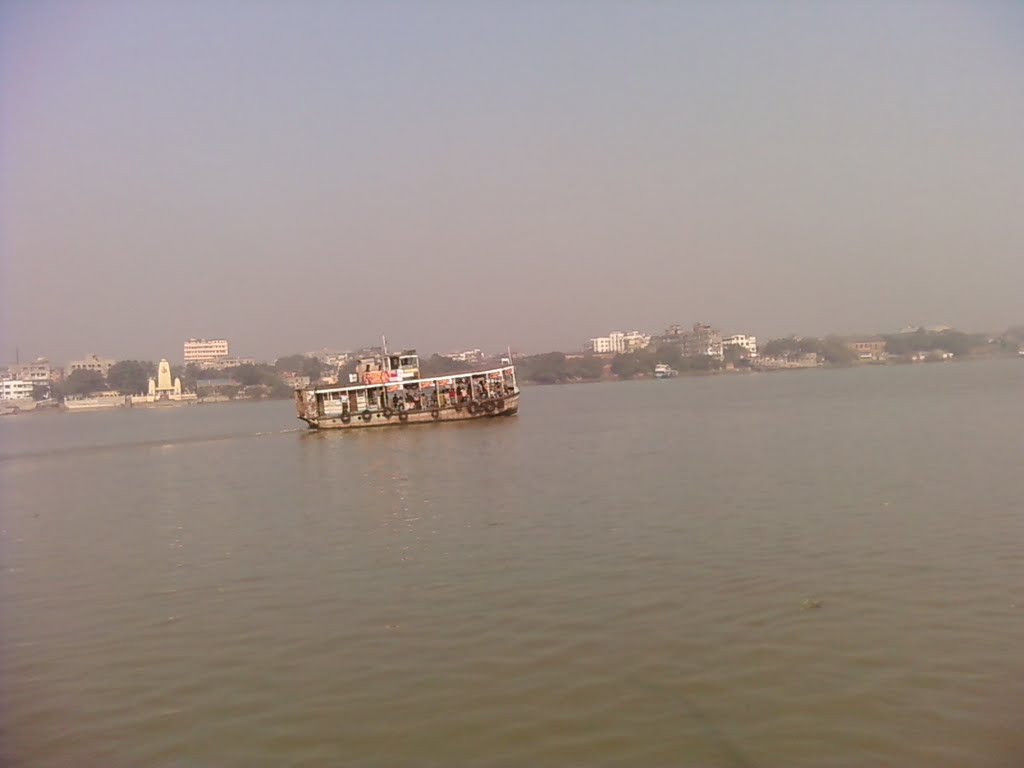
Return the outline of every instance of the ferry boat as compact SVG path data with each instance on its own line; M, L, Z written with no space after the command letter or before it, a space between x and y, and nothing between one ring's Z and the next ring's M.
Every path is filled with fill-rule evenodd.
M116 392L100 392L85 396L69 396L64 399L63 406L67 411L86 411L124 407L126 403L126 397Z
M314 386L298 389L295 396L298 417L314 429L345 429L445 422L513 415L518 411L520 392L511 358L504 359L501 367L487 370L449 374L427 378L420 378L419 360L415 350L407 350L397 354L387 354L386 349L382 355L360 359L356 373L350 375L350 386Z

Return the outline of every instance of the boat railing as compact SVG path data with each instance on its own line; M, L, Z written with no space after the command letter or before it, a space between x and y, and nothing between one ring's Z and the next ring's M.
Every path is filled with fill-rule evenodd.
M436 384L440 382L455 382L461 380L469 381L476 377L484 377L494 374L501 374L504 379L504 373L512 373L514 383L514 366L510 365L498 368L478 371L451 373L433 377L402 380L391 380L384 382L370 384L362 383L343 386L319 387L315 386L310 388L320 396L335 393L391 387L403 387L410 384L415 384L421 387L425 384Z

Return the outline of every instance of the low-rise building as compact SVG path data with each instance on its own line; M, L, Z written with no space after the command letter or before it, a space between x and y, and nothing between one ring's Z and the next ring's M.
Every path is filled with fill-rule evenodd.
M740 334L735 334L722 339L723 353L725 348L730 347L738 347L744 350L744 356L754 360L758 355L756 337Z
M200 361L192 363L202 370L224 370L244 365L256 365L256 359L249 357L225 357L216 359Z
M280 374L282 381L295 389L302 389L308 387L311 382L311 377L288 371L287 371Z
M590 351L599 354L616 353L621 354L633 352L647 347L652 339L650 335L634 330L627 333L616 331L611 332L608 336L592 338L589 345Z
M709 325L695 323L690 331L683 332L681 336L682 354L687 357L705 356L715 358L719 360L723 359L723 340L720 332Z
M83 359L69 362L66 368L68 375L77 370L85 370L98 372L105 377L110 369L114 364L115 360L111 358L102 358L95 355L90 355Z
M8 372L11 378L19 379L23 381L29 381L36 384L49 384L51 380L52 370L49 361L45 358L40 357L31 362L25 363L19 363L9 366Z
M855 340L847 343L848 348L852 350L860 359L870 359L877 360L885 358L886 354L886 342L882 339L867 339L863 340Z
M449 353L443 356L454 361L470 363L480 363L485 357L484 353L479 349L472 349L459 352Z
M8 379L0 382L0 400L28 400L32 399L34 386L32 382L18 379Z
M796 354L783 357L759 357L755 367L766 370L781 369L804 368L816 367L822 363L817 353L810 353Z

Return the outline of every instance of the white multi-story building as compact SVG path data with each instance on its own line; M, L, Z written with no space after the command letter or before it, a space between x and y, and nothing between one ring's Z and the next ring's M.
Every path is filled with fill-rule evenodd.
M81 360L73 361L69 362L67 369L68 376L76 370L85 370L98 372L105 377L115 362L112 358L101 358L95 355L91 355Z
M184 342L183 348L185 364L220 360L229 356L229 342L225 339L199 339L193 338Z
M13 400L32 399L33 393L33 383L30 381L26 381L18 379L11 379L0 382L0 399L5 400Z
M746 356L752 359L758 357L756 337L739 334L735 334L722 340L722 347L729 347L733 346L740 347L746 352Z
M649 345L651 339L650 335L635 330L628 333L617 331L612 332L607 336L590 339L590 347L593 352L598 354L615 353L627 353L642 349Z

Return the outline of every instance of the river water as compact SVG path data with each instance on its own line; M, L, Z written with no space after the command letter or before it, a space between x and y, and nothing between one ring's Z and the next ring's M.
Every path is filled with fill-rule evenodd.
M288 402L15 417L0 422L0 764L7 766L921 766L1020 766L1024 752L1024 362L1002 361L765 374L526 389L518 418L335 434L301 430Z

